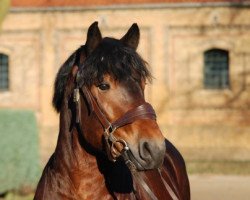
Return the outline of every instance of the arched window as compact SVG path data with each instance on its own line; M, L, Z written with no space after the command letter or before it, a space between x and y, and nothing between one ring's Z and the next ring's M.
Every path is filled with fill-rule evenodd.
M229 88L229 55L228 51L220 49L210 49L212 50L205 51L204 54L204 87L207 89L222 89Z
M9 89L9 57L7 55L0 53L0 91L7 90Z

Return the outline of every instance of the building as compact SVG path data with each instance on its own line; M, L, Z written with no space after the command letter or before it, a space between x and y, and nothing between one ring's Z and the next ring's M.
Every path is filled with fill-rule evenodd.
M93 21L98 21L104 36L121 37L132 24L137 22L141 30L141 41L139 47L139 52L149 64L154 77L153 84L149 86L146 92L147 98L155 107L158 116L158 120L167 138L173 142L181 151L187 160L205 159L250 160L250 30L250 1L237 0L233 1L225 0L156 0L113 0L108 1L100 0L96 1L84 0L69 1L43 0L34 1L28 0L12 0L12 6L9 14L3 24L0 36L0 108L25 109L35 111L39 125L40 148L42 163L46 162L49 156L54 149L58 132L58 116L53 109L51 103L54 79L58 69L70 54L74 50L85 42L87 29Z

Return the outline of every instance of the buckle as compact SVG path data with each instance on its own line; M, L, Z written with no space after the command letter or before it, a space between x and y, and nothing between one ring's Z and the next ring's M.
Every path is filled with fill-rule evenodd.
M75 88L74 91L73 96L73 100L74 102L78 102L80 98L79 88Z
M113 136L113 134L116 129L117 128L113 128L112 124L109 124L108 129L107 127L104 131L104 135L106 139L107 137L110 141L111 139L111 142L114 142L112 140L116 137Z

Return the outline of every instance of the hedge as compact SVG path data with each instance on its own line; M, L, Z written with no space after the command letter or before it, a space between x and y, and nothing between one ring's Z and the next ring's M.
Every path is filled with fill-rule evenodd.
M40 175L39 160L38 136L38 132L35 115L33 111L17 110L0 110L0 194L10 190L18 190L25 187L34 188Z

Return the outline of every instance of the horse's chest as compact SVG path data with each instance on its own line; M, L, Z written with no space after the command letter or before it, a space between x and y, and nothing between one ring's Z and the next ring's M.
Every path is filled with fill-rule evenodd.
M107 188L106 187L105 180L102 174L94 173L94 169L91 170L93 170L92 173L88 172L83 173L79 176L77 177L81 177L80 182L79 180L77 192L79 199L84 200L101 200L99 199L108 200L113 199L109 193Z
M84 200L98 200L102 199L105 200L109 200L113 199L109 193L105 185L105 184L100 185L100 184L94 182L92 183L88 183L81 185L81 187L78 192L79 199Z

